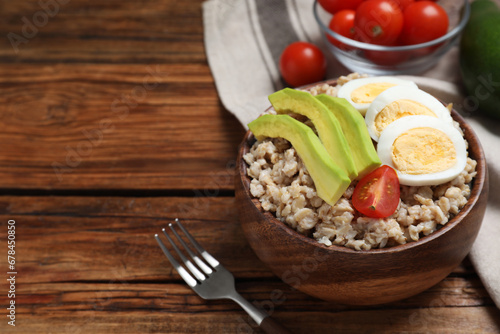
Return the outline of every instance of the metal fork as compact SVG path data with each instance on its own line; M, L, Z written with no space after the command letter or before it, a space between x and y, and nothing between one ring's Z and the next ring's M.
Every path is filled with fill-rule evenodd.
M230 299L239 304L266 333L291 333L274 320L267 314L257 308L245 299L236 291L234 281L234 276L227 270L197 242L180 222L177 218L175 223L181 230L198 253L198 255L190 248L177 232L172 223L168 225L174 235L193 261L194 263L186 257L163 228L162 232L177 253L184 264L186 269L175 259L160 238L158 234L155 234L155 238L167 258L183 279L201 298L209 300L214 299Z

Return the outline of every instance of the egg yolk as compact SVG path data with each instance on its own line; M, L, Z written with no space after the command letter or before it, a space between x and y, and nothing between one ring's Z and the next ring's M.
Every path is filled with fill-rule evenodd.
M402 173L416 175L440 172L451 168L457 161L457 156L455 147L449 137L441 131L434 128L426 128L424 127L411 129L400 136L395 140L392 146L392 159L395 167Z
M356 103L364 104L368 104L372 102L377 96L387 89L397 85L390 83L371 83L362 86L352 91L351 96L352 101Z
M421 115L432 116L437 118L437 115L425 106L415 101L403 99L392 102L389 104L380 111L375 118L374 122L376 135L380 136L380 133L384 130L386 126L400 118L407 116L417 115Z

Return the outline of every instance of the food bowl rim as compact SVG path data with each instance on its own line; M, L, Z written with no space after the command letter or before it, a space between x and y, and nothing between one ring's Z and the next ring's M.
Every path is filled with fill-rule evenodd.
M373 248L369 250L357 250L349 248L345 246L335 245L327 246L310 237L302 235L276 218L271 212L264 211L261 206L259 200L251 195L249 186L251 179L246 173L247 165L243 158L244 154L248 153L255 139L250 130L247 131L240 146L237 163L239 172L237 177L243 185L243 189L258 211L262 214L271 222L285 233L306 243L313 247L318 247L328 252L335 253L340 252L354 254L382 254L403 252L418 247L422 246L433 241L457 226L470 212L479 200L485 187L485 183L487 179L487 167L484 152L481 144L477 135L472 128L458 112L453 109L451 111L453 119L459 123L461 128L464 132L470 148L472 140L477 148L478 156L473 157L477 162L476 170L477 174L472 181L472 186L470 195L464 207L450 220L442 227L426 236L423 237L416 241L412 241L405 244L382 248ZM326 84L333 85L337 85L337 80L328 80L301 87L301 89L309 89L317 85ZM272 108L270 106L266 111Z
M313 10L315 19L322 30L332 37L347 45L365 50L384 51L409 51L429 47L444 42L457 36L465 27L470 17L471 13L470 4L468 0L464 0L463 11L462 17L458 25L444 35L434 40L419 44L399 46L385 46L366 43L354 40L341 35L329 29L320 18L318 12L318 0L315 0L313 4Z

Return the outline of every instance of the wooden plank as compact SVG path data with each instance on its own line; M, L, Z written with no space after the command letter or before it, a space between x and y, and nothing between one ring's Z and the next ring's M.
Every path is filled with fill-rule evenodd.
M203 31L201 15L201 0L193 1L179 1L157 0L144 2L127 0L120 1L116 0L89 3L85 0L59 0L60 4L57 9L42 9L38 0L12 2L2 5L2 16L7 19L0 21L0 35L7 37L0 40L0 62L99 62L128 63L147 62L176 63L187 62L206 63L203 43Z
M0 188L49 189L171 189L233 190L234 159L244 131L235 118L221 107L207 65L122 65L60 64L55 65L10 65L0 72L0 124L4 130L0 135L0 140L5 144L0 146Z
M245 322L247 318L239 312L177 313L156 312L148 310L135 310L131 318L130 312L75 312L53 315L32 315L22 319L17 328L5 328L4 333L97 333L184 333L188 334L197 333L265 333L258 328ZM476 308L441 308L430 311L423 327L412 326L409 320L416 310L395 310L391 312L381 310L370 312L351 312L312 314L304 314L303 312L275 313L276 319L287 326L294 334L312 334L335 333L341 334L364 333L413 333L417 334L428 333L489 334L495 334L500 333L498 325L492 315L496 311L491 307L480 307Z
M90 280L96 281L123 280L179 280L180 278L170 265L153 237L154 233L158 233L177 217L182 220L196 238L230 270L234 271L238 277L272 277L271 273L260 263L247 244L237 218L234 197L190 198L166 197L152 198L63 197L9 197L1 199L0 206L5 210L1 216L2 226L6 226L7 219L15 219L17 226L19 261L19 270L23 272L23 283L42 282L56 282ZM1 233L0 240L5 240L6 227Z
M416 296L396 303L371 307L356 307L333 304L315 299L292 289L277 278L257 259L247 244L237 219L235 198L231 197L153 197L148 198L53 196L29 197L1 196L0 201L1 241L6 239L6 223L9 218L16 221L16 255L18 275L16 276L17 332L70 332L76 325L84 333L170 332L175 333L211 332L218 333L254 330L246 315L231 301L202 301L183 282L167 261L152 236L175 217L179 217L204 247L224 264L235 275L237 288L243 296L273 310L276 317L297 333L329 331L333 329L341 333L358 332L398 332L421 333L426 331L468 333L499 333L500 310L496 309L470 264L467 260L440 284ZM13 331L4 322L0 322L1 333ZM0 308L6 306L7 298L3 294L0 298ZM8 291L6 281L0 281L0 291Z
M25 274L23 278L24 283L82 281L106 281L119 279L123 281L177 281L181 279L168 263L153 237L154 233L158 233L175 218L179 218L200 243L240 279L269 278L275 277L256 257L247 242L238 221L235 197L151 197L147 198L55 196L27 197L2 196L0 200L0 220L4 227L0 232L0 240L5 240L7 219L16 220L17 249L20 253L19 264ZM477 278L469 261L465 261L453 273L450 278Z
M34 330L38 332L90 333L209 333L247 333L252 332L261 333L250 318L233 302L224 300L206 301L198 297L185 284L143 284L117 283L95 284L73 283L52 283L48 284L25 284L17 296L16 323L15 332L27 333ZM345 333L452 333L500 333L500 311L488 301L477 298L458 304L452 290L442 287L428 292L429 298L428 302L412 304L396 303L374 307L350 307L319 301L295 291L289 291L280 283L262 281L259 285L253 282L237 283L238 290L247 298L265 309L295 333L322 333L326 332ZM0 328L4 332L14 332L2 321Z

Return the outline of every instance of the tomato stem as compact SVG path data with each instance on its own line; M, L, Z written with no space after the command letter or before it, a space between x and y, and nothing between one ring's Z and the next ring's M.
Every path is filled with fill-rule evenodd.
M372 32L373 36L376 37L382 34L383 32L383 28L382 30L381 26L378 25L373 27Z

